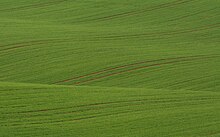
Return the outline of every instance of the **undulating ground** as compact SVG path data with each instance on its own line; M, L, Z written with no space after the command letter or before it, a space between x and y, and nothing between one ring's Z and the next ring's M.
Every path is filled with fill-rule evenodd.
M220 137L220 0L214 0L33 0L0 0L0 137L45 137L74 137L211 137Z

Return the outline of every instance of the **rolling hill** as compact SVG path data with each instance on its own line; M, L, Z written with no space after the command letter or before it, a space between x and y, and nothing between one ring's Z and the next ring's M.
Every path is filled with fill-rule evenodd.
M29 0L0 0L0 136L5 137L10 136L65 136L88 137L159 137L163 136L172 137L215 137L220 136L220 22L220 1L216 0L122 0L38 0L33 1Z

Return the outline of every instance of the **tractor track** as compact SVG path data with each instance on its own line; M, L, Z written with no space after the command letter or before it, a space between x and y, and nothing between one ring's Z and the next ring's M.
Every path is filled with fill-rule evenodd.
M11 8L4 9L0 9L0 12L9 12L14 11L25 10L33 8L38 8L50 6L62 3L63 2L68 1L66 0L55 0L57 1L53 1L41 3L34 4L23 6Z
M207 57L207 55L199 55L195 56L187 56L179 57L167 58L152 60L142 61L134 63L124 65L113 67L108 68L98 71L94 72L79 76L67 79L60 81L55 82L52 84L58 84L68 82L75 80L81 79L84 78L91 76L93 76L105 73L110 72L114 70L119 70L125 68L127 68L135 66L144 64L148 63L152 63L160 61L168 61L172 60L185 59L189 59L203 57Z
M204 101L208 101L211 99L213 100L215 98L212 98L201 96L197 96L199 97L193 100L185 100L173 98L158 99L138 99L133 102L128 101L128 103L133 103L131 104L123 104L119 103L119 106L114 106L114 108L117 107L117 108L124 107L135 106L139 106L146 105L146 103L164 103L168 105L172 102L185 102L187 101L188 103L198 101L202 102ZM116 115L130 113L134 112L135 111L131 110L123 110L125 111L106 113L108 114L94 114L86 116L76 118L60 119L55 120L51 121L38 121L25 123L31 125L41 124L48 123L46 124L60 123L78 121L90 119L103 117L107 116L111 116ZM57 115L62 115L78 113L94 110L98 111L99 110L104 109L107 107L102 108L98 107L94 108L93 108L82 110L76 110L65 112L55 113L57 112L53 113ZM28 115L29 119L31 117L43 116L41 115ZM145 109L140 109L136 111L135 112L142 112L147 110ZM19 124L14 123L17 121L12 121L15 122L11 125L14 126L19 126ZM47 112L48 110L44 111L38 111L42 114L43 112ZM216 99L218 99L217 97ZM24 114L23 116L25 116ZM4 124L3 122L2 124Z
M220 23L215 23L217 24L211 24L204 26L198 27L193 29L179 30L167 32L163 32L147 33L134 34L128 35L121 35L103 36L87 36L91 39L93 39L93 41L108 40L121 40L131 38L138 38L142 37L149 38L158 37L160 38L162 36L171 36L176 35L185 34L202 31L219 28L220 27ZM6 45L2 45L5 47L6 46L11 46L13 47L9 47L1 49L0 48L0 52L5 51L21 48L23 48L31 46L43 44L48 43L54 43L58 42L62 43L63 42L67 42L75 39L71 38L65 38L63 39L53 39L41 40L37 40L25 42L15 43Z
M118 72L112 73L102 76L94 78L89 79L84 81L75 82L74 85L79 85L90 82L96 81L102 79L107 78L112 76L121 74L131 72L138 70L149 68L159 66L157 67L170 64L185 62L186 62L202 59L206 59L211 58L213 57L206 57L202 58L197 58L193 59L193 58L178 60L161 63L158 63L145 66L142 66L127 70L120 71Z
M144 9L132 11L120 13L112 15L102 17L98 18L90 19L91 20L77 21L75 23L85 22L98 21L104 21L117 18L121 18L124 17L137 15L142 13L149 12L156 10L162 9L164 8L168 8L170 7L179 5L190 2L195 1L196 0L178 0L171 2L158 5L151 7L147 8L149 9Z

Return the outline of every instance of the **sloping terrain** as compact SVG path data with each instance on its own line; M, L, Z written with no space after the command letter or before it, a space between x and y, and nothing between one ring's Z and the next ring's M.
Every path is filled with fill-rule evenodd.
M113 0L33 0L0 0L0 107L0 136L85 136L132 136L184 136L188 137L193 136L220 136L219 106L220 74L220 1L216 0Z
M88 137L119 136L137 136L142 137L169 136L183 136L192 137L196 136L203 137L201 136L215 137L219 136L220 106L220 92L204 91L170 90L138 89L116 88L90 87L53 86L43 85L36 85L9 83L0 83L1 91L0 90L1 116L0 118L1 122L1 136L51 136L55 137L66 136L75 136L79 137L84 136Z

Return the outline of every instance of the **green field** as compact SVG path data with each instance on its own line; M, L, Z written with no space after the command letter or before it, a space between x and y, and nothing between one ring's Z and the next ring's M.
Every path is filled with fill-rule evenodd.
M0 137L61 137L188 137L220 137L220 0L214 0L0 0Z

